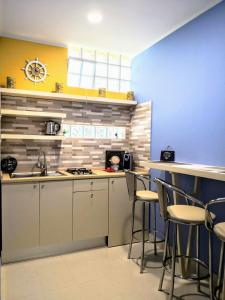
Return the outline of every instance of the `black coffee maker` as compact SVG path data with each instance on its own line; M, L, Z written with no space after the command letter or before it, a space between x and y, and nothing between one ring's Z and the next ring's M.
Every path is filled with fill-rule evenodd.
M125 152L125 153L123 157L123 169L126 170L134 170L134 162L132 153Z

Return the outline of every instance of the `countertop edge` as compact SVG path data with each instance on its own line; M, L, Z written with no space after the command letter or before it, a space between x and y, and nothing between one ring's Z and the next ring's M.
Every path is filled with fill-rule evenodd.
M193 163L193 164L189 163L175 162L170 162L150 161L146 163L145 162L145 167L149 169L155 169L168 172L187 175L204 178L221 181L225 181L225 167L215 166L206 165ZM222 171L217 171L220 170Z
M54 181L73 180L94 179L109 178L116 178L125 177L125 172L119 172L111 173L101 170L93 170L94 174L86 175L72 175L69 173L63 170L57 170L64 175L60 176L54 176L40 177L20 178L10 178L9 174L2 174L1 176L1 180L2 184L21 183L43 182L50 181ZM148 174L148 170L143 170L138 169L134 171L136 172L135 173L141 174L143 175Z

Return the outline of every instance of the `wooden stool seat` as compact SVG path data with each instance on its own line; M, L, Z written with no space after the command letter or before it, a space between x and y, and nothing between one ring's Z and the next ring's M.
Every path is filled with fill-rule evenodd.
M137 200L142 201L140 200L147 201L158 201L158 194L149 190L143 190L139 191L136 191L136 196Z
M216 225L215 224L213 229L214 231L214 232L221 241L225 242L225 222L222 222L218 223Z
M189 223L200 224L204 224L205 222L205 209L200 207L184 205L171 205L167 207L167 211L171 219L175 220L189 224ZM215 215L211 213L211 217L215 219Z

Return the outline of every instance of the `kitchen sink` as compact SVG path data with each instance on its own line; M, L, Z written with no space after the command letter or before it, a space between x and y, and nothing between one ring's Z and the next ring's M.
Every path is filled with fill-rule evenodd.
M58 171L49 171L48 173L47 171L47 176L62 176L65 174L63 174Z
M41 175L41 173L39 172L29 172L13 173L11 174L11 178L27 178L38 177L55 176L62 176L64 175L57 171L51 171L47 172L47 175Z

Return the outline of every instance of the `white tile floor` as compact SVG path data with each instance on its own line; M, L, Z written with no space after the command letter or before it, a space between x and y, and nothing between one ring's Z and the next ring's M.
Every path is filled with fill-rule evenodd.
M2 268L2 300L104 300L160 300L167 299L166 293L157 291L161 271L159 262L151 263L154 268L149 268L142 274L139 273L139 267L136 259L130 260L127 259L127 246L110 248L101 248L89 250L58 256L5 265ZM177 299L187 299L199 300L208 298L196 293L196 284L181 280L176 280L175 293ZM133 253L133 257L138 257L139 245L136 244ZM170 276L166 275L164 288L168 288ZM158 262L162 259L160 253L158 258Z

